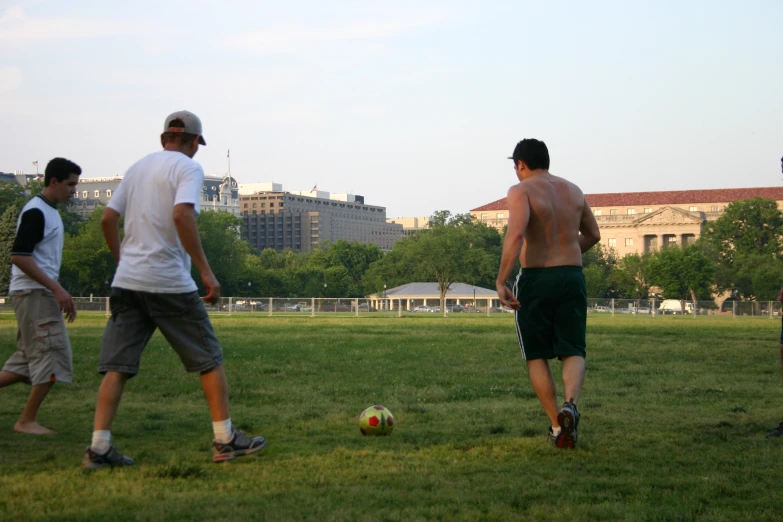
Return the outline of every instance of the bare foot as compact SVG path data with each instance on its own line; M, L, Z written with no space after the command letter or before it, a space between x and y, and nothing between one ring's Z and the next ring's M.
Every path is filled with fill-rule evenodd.
M55 435L56 432L42 426L35 422L29 423L23 423L19 420L14 427L14 431L21 433L37 435Z

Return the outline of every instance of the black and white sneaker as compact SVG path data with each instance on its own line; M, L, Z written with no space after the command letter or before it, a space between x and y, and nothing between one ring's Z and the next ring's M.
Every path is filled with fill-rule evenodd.
M121 454L113 445L103 454L99 454L95 452L89 446L87 449L83 459L82 468L95 469L106 467L120 467L133 465L134 462L132 458Z
M579 413L575 404L570 401L566 401L557 416L561 429L560 433L556 437L555 445L559 448L573 448L577 445L578 436L577 429L581 415Z
M783 436L783 422L781 422L776 429L766 434L765 438L770 438Z
M251 454L261 450L265 447L266 441L264 437L260 436L251 438L242 432L235 429L231 440L227 443L221 443L217 441L213 441L213 462L220 462L234 459L238 457Z

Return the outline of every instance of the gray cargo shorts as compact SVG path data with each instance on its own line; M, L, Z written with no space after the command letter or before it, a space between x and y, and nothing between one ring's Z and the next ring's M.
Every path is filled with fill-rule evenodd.
M205 373L220 365L223 360L222 350L202 301L197 292L177 294L141 292L114 287L111 292L110 301L111 316L104 333L98 372L104 374L109 371L121 372L132 377L138 373L141 355L153 334L158 328L182 361L187 371Z
M52 292L47 289L30 289L10 292L10 297L17 320L17 350L4 365L4 370L23 376L34 386L50 382L63 382L70 383L72 379L72 351L61 309Z

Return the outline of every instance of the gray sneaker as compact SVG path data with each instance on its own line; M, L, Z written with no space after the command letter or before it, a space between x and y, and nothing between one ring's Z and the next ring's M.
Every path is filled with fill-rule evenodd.
M83 459L82 466L83 468L94 469L102 468L107 466L112 467L118 466L119 467L133 465L134 462L132 458L123 455L112 445L107 452L103 454L99 454L95 452L89 446L87 449Z
M578 438L577 429L581 415L579 413L575 404L570 401L565 402L558 415L557 419L561 427L561 431L556 438L555 445L559 448L575 448Z
M231 440L227 443L221 443L213 440L213 462L220 462L234 459L238 457L251 454L261 450L265 447L266 441L264 437L260 436L251 438L242 432L235 429Z
M766 434L765 438L770 438L783 436L783 422L781 422L776 429Z

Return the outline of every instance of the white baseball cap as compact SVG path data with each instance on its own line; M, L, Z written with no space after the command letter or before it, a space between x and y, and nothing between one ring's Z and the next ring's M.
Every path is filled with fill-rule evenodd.
M193 113L189 111L184 110L171 113L165 120L163 132L180 132L199 136L199 143L202 145L207 145L203 136L201 120ZM180 120L185 126L171 126L171 122L175 120Z

